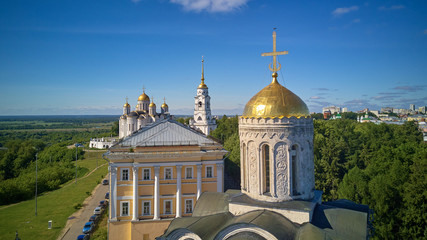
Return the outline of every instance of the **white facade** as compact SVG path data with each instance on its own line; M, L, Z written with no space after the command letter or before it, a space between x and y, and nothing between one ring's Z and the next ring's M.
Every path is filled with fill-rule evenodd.
M195 102L194 115L192 120L191 118L189 123L191 127L202 132L206 135L209 135L211 131L215 130L217 126L216 124L216 120L212 117L211 113L210 102L210 97L208 93L208 88L204 82L203 59L202 61L202 74L201 83L197 89L197 93L195 98Z
M90 139L89 148L93 148L104 149L109 148L114 144L116 143L116 139L114 138L92 138L94 139Z
M300 118L293 117L289 118L262 118L258 119L250 118L239 118L239 129L241 156L241 187L242 191L252 198L260 201L275 202L279 202L298 199L308 200L314 198L314 170L313 147L313 122L312 118Z
M160 120L170 118L171 116L169 112L168 106L165 102L162 104L160 113L157 113L156 106L153 101L151 104L149 98L145 93L145 90L139 97L135 109L135 111L131 111L131 106L127 102L123 107L123 114L120 118L119 123L119 138L123 138L130 135L134 132L139 130L144 126Z

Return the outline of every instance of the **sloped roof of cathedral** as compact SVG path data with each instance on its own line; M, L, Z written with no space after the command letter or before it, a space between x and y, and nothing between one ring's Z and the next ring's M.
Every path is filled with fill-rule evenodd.
M129 147L154 146L168 146L191 145L197 145L201 146L212 145L219 145L218 142L208 137L202 133L191 128L174 120L170 119L165 119L146 126L129 136L123 139L111 147L112 149L116 148Z
M264 210L258 210L250 211L238 216L234 216L228 210L228 202L230 197L236 193L228 191L225 193L214 193L204 192L198 200L194 209L192 217L178 218L173 220L162 237L156 238L161 240L168 239L175 239L173 235L185 232L193 233L205 240L216 239L228 229L232 228L236 229L240 227L253 227L262 229L269 233L277 239L297 239L301 240L310 239L365 239L367 232L367 220L369 216L369 207L346 200L342 200L324 203L317 205L312 221L301 225L294 223L285 217L275 212ZM238 237L244 237L252 239L262 239L257 235L251 235L251 233L242 231Z

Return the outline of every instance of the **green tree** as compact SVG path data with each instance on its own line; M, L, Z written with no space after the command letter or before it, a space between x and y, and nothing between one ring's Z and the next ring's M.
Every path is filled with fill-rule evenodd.
M114 121L112 126L111 129L111 135L114 136L118 136L119 134L119 121Z

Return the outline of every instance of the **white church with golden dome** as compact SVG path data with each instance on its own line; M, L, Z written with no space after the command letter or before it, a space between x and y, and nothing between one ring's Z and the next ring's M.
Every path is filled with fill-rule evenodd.
M172 118L169 112L169 108L164 99L162 106L161 104L160 112L157 112L156 105L153 101L153 97L151 103L149 96L145 93L145 89L143 89L143 93L139 97L134 111L131 111L131 107L127 100L123 107L123 114L120 118L119 123L119 138L123 138L130 135L134 132L149 124L153 123L160 120Z
M276 61L276 56L287 54L287 51L276 51L276 33L273 31L273 52L261 54L264 56L273 56L273 62L269 67L272 72L272 82L252 97L246 105L243 114L239 118L241 189L228 191L224 193L203 193L198 200L191 218L178 218L173 220L164 234L156 239L161 240L226 240L249 239L258 240L311 239L367 239L370 232L370 221L371 212L368 206L357 204L347 200L341 200L329 202L322 202L322 192L315 189L313 142L314 131L313 120L305 103L295 94L280 84L277 79L281 64Z
M159 112L156 111L156 105L153 101L153 97L150 102L149 96L145 92L145 87L142 94L139 97L134 111L131 111L131 107L127 100L123 107L123 114L120 118L119 123L119 139L126 137L139 130L143 127L155 122L165 119L169 119L173 118L169 112L169 108L164 99ZM204 81L204 61L202 57L202 65L201 82L198 86L195 98L194 114L193 119L190 119L189 126L194 129L203 133L203 134L208 135L217 127L216 121L211 114L210 99L207 86Z

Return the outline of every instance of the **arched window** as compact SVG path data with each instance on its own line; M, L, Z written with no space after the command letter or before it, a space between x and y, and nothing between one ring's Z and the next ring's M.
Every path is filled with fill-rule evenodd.
M266 143L262 148L263 175L263 193L270 193L270 158L269 147Z
M297 168L298 162L297 164L298 157L298 153L297 149L298 149L296 145L293 145L291 149L292 173L292 195L298 195L297 186L298 180L297 182L298 166Z
M202 107L202 102L198 102L198 106L201 107Z
M199 116L197 120L200 121L202 121L202 118Z

